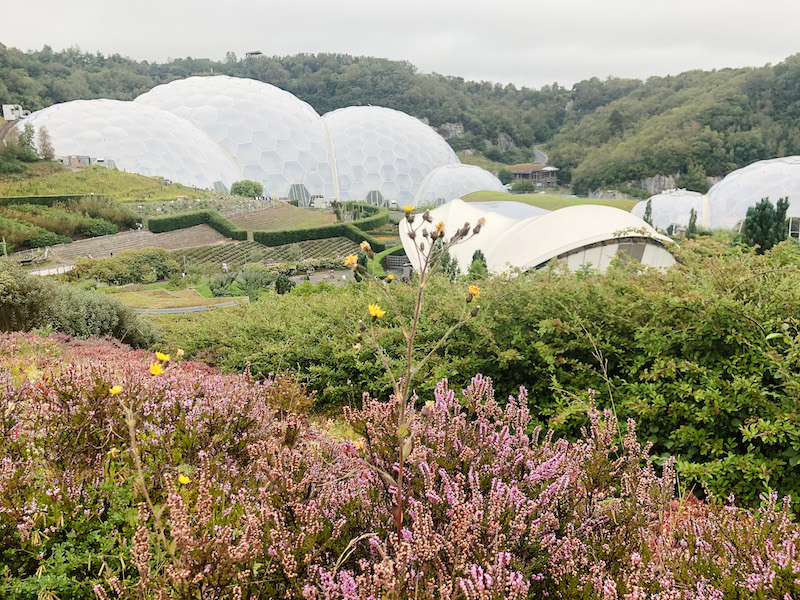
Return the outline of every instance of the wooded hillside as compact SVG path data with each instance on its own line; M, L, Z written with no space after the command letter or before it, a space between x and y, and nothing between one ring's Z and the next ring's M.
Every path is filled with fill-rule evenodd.
M291 92L312 105L321 114L344 106L373 104L398 109L425 120L441 131L456 150L474 149L497 161L508 163L530 160L534 144L543 144L552 164L561 168L560 181L572 182L577 193L600 187L612 187L655 174L682 174L682 186L703 191L706 175L720 176L756 160L800 153L800 53L775 66L688 72L676 76L652 77L646 81L611 78L604 81L596 78L578 83L569 90L555 84L536 90L435 74L421 74L408 62L335 54L303 55L239 59L230 51L223 61L186 58L163 64L139 62L121 56L84 53L75 47L57 52L46 46L40 51L23 52L0 45L0 103L17 103L32 111L72 99L111 98L129 100L159 84L194 75L224 74L261 80Z

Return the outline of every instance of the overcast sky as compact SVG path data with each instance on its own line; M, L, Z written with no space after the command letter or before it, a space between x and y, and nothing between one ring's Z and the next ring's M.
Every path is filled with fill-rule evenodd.
M0 43L23 50L38 49L47 44L57 51L75 45L88 52L117 53L139 60L161 62L186 56L223 60L228 50L240 57L254 49L271 56L328 52L406 60L423 71L536 88L556 82L567 87L593 76L647 78L691 70L775 64L800 51L800 0L560 0L556 1L512 0L493 2L489 0L291 0L101 0L28 0L3 3Z

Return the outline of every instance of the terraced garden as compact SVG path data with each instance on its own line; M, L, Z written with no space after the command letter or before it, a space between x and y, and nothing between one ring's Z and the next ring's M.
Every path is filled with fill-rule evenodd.
M326 213L299 208L288 204L281 204L278 206L260 211L256 211L231 215L228 219L238 227L252 231L274 231L292 229L300 229L320 226L335 223L336 219L332 213Z
M280 262L299 261L307 259L319 259L335 257L343 257L357 252L359 248L357 244L346 238L339 237L320 240L313 240L273 247L268 247L253 241L237 242L207 246L189 249L173 253L181 260L185 255L187 263L194 264L219 264L223 263L232 264L236 263L243 264L250 262Z

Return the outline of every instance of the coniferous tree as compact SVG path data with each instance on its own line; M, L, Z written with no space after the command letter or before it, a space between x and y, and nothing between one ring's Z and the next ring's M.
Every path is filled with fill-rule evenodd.
M777 244L786 239L788 233L786 225L786 215L789 204L788 198L782 198L777 201L777 210L768 198L763 198L759 203L748 208L747 215L741 229L742 240L745 244L756 247L757 253L761 254L770 249Z
M644 215L643 219L648 225L653 226L652 211L652 199L648 199L646 206Z

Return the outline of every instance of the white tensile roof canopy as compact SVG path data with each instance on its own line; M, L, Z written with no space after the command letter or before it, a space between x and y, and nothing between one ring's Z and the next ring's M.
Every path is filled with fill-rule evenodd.
M524 270L538 268L555 258L564 259L572 270L586 265L603 272L619 253L623 252L647 266L665 268L675 264L675 259L664 245L673 243L671 239L660 234L640 219L623 210L597 205L584 205L565 208L543 215L520 219L515 219L476 207L458 199L430 212L434 223L424 225L431 231L439 221L445 223L446 240L451 237L468 222L473 228L482 217L485 221L480 233L452 247L450 253L457 261L463 273L469 268L474 252L480 248L486 258L489 271L498 273L517 268ZM409 239L407 219L400 222L400 237L407 255L415 270L421 267L420 242L429 243L421 234L421 227L415 240ZM421 222L421 215L415 215L414 228Z

